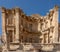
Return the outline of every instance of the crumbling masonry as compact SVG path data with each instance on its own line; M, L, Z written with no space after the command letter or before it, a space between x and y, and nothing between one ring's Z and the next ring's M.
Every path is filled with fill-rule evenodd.
M19 8L5 9L7 8L2 7L2 38L3 44L2 49L3 47L3 52L7 51L7 52L11 51L15 51L19 50L23 52L29 52L30 51L35 52L39 52L43 51L41 52L45 51L43 52L48 51L54 51L55 52L57 50L57 46L59 46L59 42L60 40L58 32L58 19L59 15L57 14L59 14L58 10L58 6L56 6L52 9L51 9L49 13L45 16L41 16L38 14L34 14L30 16L25 15L21 9Z

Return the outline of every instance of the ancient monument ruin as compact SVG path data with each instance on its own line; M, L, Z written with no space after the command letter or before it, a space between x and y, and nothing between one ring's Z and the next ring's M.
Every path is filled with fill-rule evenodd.
M33 14L30 16L28 16L25 14L24 13L21 9L16 7L17 8L7 9L3 7L1 8L2 10L2 37L3 47L2 45L3 51L1 52L8 52L12 51L13 52L13 51L18 52L18 51L25 52L47 52L45 51L49 52L53 52L54 51L55 52L60 51L59 49L60 45L59 41L60 43L60 38L58 30L58 24L59 10L58 12L59 7L57 6L54 7L54 8L49 11L50 12L45 15L47 16L41 16L38 14Z

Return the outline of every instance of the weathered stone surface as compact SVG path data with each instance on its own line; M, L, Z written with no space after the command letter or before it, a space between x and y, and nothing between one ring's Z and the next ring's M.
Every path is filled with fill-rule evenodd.
M34 14L30 16L26 16L20 8L7 9L3 7L2 10L2 40L4 44L3 45L3 50L5 50L10 52L12 51L8 51L12 49L12 50L16 50L11 52L16 52L14 51L19 52L21 52L20 49L22 49L22 52L27 52L30 50L30 52L31 52L31 50L34 50L32 52L39 52L39 50L40 50L45 51L42 49L46 48L45 49L46 52L48 50L48 51L51 50L53 51L55 43L58 43L60 40L58 32L58 20L59 14L58 16L59 13L58 12L58 8L56 5L54 8L50 10L49 14L48 14L45 16L41 16L37 14ZM50 48L51 48L53 49L48 49Z

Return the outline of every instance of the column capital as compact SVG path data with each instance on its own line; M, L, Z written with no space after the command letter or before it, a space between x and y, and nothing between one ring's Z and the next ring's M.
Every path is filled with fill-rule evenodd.
M5 13L6 12L6 8L5 7L1 7L2 13Z
M20 8L16 7L15 10L17 12L19 12Z
M57 5L55 5L54 10L58 11L60 7Z

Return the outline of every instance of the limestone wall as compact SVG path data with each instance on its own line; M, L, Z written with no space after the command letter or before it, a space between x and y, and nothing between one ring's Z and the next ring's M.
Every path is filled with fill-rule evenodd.
M5 42L6 49L10 48L10 44L12 43L13 44L18 44L19 46L18 47L19 49L20 43L35 43L44 44L48 44L52 43L50 44L58 42L58 16L59 18L58 14L59 14L58 10L58 6L55 6L54 8L50 10L49 14L48 14L45 16L41 16L37 14L34 14L30 16L25 15L23 11L19 8L15 8L9 9L2 8L2 30L3 34L2 32L3 40L4 44Z

